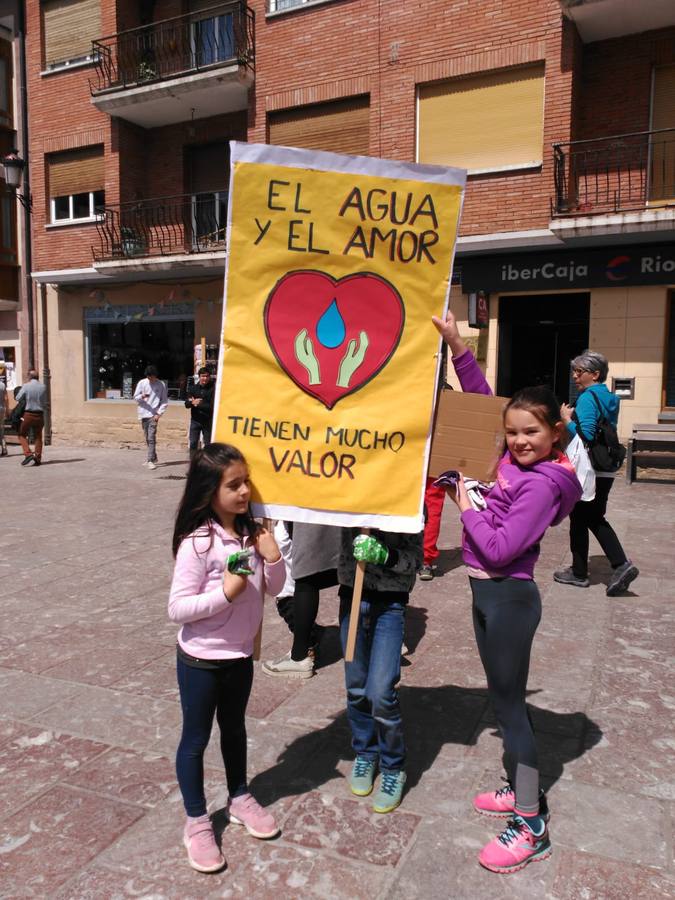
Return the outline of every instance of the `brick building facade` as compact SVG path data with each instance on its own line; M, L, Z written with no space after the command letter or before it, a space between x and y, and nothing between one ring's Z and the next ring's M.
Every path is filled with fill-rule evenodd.
M675 317L671 317L675 207L675 12L662 16L663 5L643 3L639 25L632 23L622 0L574 6L560 0L534 4L520 0L427 0L419 5L375 0L253 0L246 3L165 0L143 3L102 0L28 0L26 7L34 284L48 314L36 332L46 336L51 373L53 437L60 441L138 442L129 388L147 361L163 365L173 401L163 424L163 441L183 442L187 419L180 397L197 346L218 344L224 262L229 139L285 143L412 161L465 165L469 172L452 300L495 388L509 392L526 380L550 381L565 400L569 398L568 357L589 344L609 355L612 376L635 380L632 399L623 403L622 430L675 406ZM489 327L479 332L468 328L468 296L489 293ZM66 22L75 13L82 26L74 40Z

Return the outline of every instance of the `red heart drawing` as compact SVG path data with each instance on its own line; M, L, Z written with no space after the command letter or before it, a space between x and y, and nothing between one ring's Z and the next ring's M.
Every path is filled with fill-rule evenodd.
M322 271L298 270L284 274L269 294L264 311L264 322L267 339L280 366L303 391L317 399L330 410L342 398L360 389L377 375L394 353L402 333L405 317L403 302L395 288L382 277L369 273L354 273L337 280Z

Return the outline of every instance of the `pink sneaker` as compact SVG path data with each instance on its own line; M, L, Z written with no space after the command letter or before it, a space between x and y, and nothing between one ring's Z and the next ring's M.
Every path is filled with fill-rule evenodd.
M189 863L195 870L205 873L215 872L225 867L225 860L216 842L212 825L209 816L206 814L199 817L188 817L185 827L183 840L187 851Z
M473 804L475 810L481 814L495 817L512 816L515 806L515 794L508 780L503 787L493 792L487 792L479 794L474 797Z
M244 825L249 834L259 839L268 839L276 836L280 830L271 814L263 809L250 793L229 799L226 812L230 821L235 824Z
M511 817L515 812L515 794L509 782L505 780L505 785L496 791L482 793L475 796L473 802L474 809L481 814L494 817ZM550 815L546 796L542 789L539 796L539 814L548 822Z
M479 861L481 865L491 871L498 873L510 873L520 870L533 861L543 860L551 855L552 850L547 827L545 825L541 835L535 835L520 816L516 816L508 822L505 830L485 846L479 855Z

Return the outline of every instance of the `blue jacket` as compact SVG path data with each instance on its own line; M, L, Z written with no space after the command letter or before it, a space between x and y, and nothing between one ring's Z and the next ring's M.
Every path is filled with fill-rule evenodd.
M589 441L594 438L599 414L598 408L590 393L594 394L600 403L606 418L616 427L618 419L620 400L614 393L610 392L604 383L591 385L580 393L576 402L575 411L584 437ZM576 424L572 421L567 426L572 435L577 433Z

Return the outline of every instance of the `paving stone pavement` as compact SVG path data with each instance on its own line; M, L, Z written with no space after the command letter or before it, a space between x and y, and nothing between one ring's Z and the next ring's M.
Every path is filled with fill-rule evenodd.
M182 810L172 765L180 721L174 670L175 626L166 620L166 601L171 576L170 533L186 465L176 452L153 473L143 468L141 451L48 447L42 468L20 468L17 447L0 463L2 611L0 635L0 897L93 900L200 898L392 898L543 898L561 900L675 897L673 850L675 680L673 673L675 486L617 482L610 501L610 519L642 573L627 596L606 598L607 566L599 554L593 558L590 590L557 586L550 573L568 559L566 527L548 532L537 571L545 612L534 646L529 689L552 813L553 856L510 877L481 870L475 856L499 825L471 813L472 793L499 784L499 748L471 628L469 587L460 562L455 508L446 506L437 579L416 584L407 618L408 648L400 691L409 748L408 789L400 810L380 817L347 790L350 753L336 625L336 592L324 593L319 620L326 626L316 678L293 683L257 672L248 715L251 788L275 812L284 829L277 841L257 842L219 815L227 796L214 740L206 753L208 793L228 862L227 870L209 877L189 870L181 842ZM289 648L288 632L269 602L263 632L263 658L275 657Z

